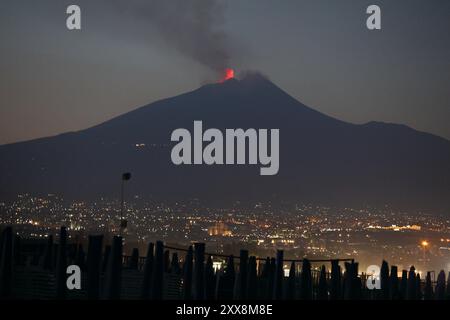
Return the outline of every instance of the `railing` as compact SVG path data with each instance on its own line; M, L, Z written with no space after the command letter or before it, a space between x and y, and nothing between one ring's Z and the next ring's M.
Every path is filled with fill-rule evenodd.
M54 296L59 299L71 298L100 299L198 299L318 299L322 300L353 299L425 299L450 297L450 288L446 290L445 275L441 272L435 285L431 282L431 275L421 281L412 268L402 279L397 278L397 269L393 265L391 272L384 261L381 276L381 290L371 291L364 287L365 276L358 274L358 264L352 259L284 259L282 250L278 250L275 258L263 258L249 255L248 250L241 250L238 256L206 252L204 243L197 243L187 248L166 245L162 242L150 243L145 257L140 256L138 249L134 249L131 256L123 256L123 242L121 237L114 237L111 246L104 247L103 236L89 236L87 255L81 245L67 243L67 233L65 228L61 228L58 245L53 243L53 237L49 236L45 248L38 248L30 253L25 253L20 250L20 241L13 233L11 228L4 228L0 240L0 298L20 298L35 297L38 292L45 292L42 298ZM83 272L83 290L74 295L66 289L66 267L71 264L78 264ZM224 266L218 270L214 269L211 256L226 259ZM315 270L311 267L312 263L331 263L331 270L321 266L320 270ZM285 263L290 263L289 275L285 277L284 270ZM184 257L177 256L180 252L185 253ZM339 264L343 262L345 273ZM38 279L51 279L47 282Z

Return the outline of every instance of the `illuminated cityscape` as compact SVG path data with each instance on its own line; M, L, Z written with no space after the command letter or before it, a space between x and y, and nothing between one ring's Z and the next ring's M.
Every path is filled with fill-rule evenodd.
M273 256L277 249L284 249L286 259L300 259L304 257L311 259L355 258L359 261L363 271L368 265L379 264L384 259L398 266L400 270L415 266L419 273L432 270L450 270L450 221L448 217L420 212L413 213L396 211L389 208L335 208L313 205L257 203L251 206L244 206L237 202L228 208L213 208L202 205L201 200L191 200L184 203L163 203L134 196L132 201L125 203L125 218L128 222L128 227L125 231L125 253L130 252L133 247L145 248L149 242L161 240L169 244L185 246L197 242L204 242L208 252L238 255L240 249L245 248L252 254L260 257ZM28 195L19 195L15 201L8 203L0 203L0 224L13 226L16 233L24 238L45 238L50 234L57 235L60 226L66 226L71 236L82 242L91 234L104 234L111 237L119 232L120 202L103 199L91 202L67 201L56 195L48 195L44 197L35 197Z

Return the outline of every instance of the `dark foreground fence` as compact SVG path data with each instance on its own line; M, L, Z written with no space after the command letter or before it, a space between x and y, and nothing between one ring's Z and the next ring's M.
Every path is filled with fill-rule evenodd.
M447 284L444 271L439 272L436 283L432 283L430 271L423 282L412 266L409 271L403 270L400 278L396 266L390 266L383 260L380 276L381 290L369 290L365 285L367 276L358 274L358 263L350 259L318 260L288 260L283 258L283 251L279 250L275 258L261 258L250 256L248 251L242 249L239 256L229 256L205 252L205 244L197 243L187 248L170 247L159 241L149 244L145 257L141 257L138 249L133 249L131 256L123 256L122 237L114 237L111 244L104 244L103 236L90 236L86 255L83 246L68 243L66 229L62 226L58 243L54 243L53 237L49 236L44 245L24 249L21 239L13 234L12 228L6 227L2 232L0 240L0 298L5 299L91 299L218 300L230 299L243 300L278 300L282 299L323 300L357 299L412 300L450 299L450 274ZM66 268L74 263L82 269L81 290L68 290Z

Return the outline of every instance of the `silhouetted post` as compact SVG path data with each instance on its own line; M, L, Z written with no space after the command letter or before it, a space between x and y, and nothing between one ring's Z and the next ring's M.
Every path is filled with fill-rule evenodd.
M45 247L44 253L44 257L42 262L42 266L44 269L45 270L53 270L53 236L51 235L50 234L47 238L47 243Z
M188 300L192 299L192 284L193 274L192 276L193 270L193 250L192 246L190 246L186 255L185 260L183 267L183 286L184 300Z
M234 255L229 255L226 266L218 280L217 295L217 300L229 300L233 299L233 293L236 275L234 265Z
M328 289L326 275L326 269L324 265L322 265L319 278L318 289L318 294L317 299L320 300L328 300Z
M105 298L108 299L115 300L120 299L121 287L122 258L122 237L118 236L114 236L112 244L111 251L109 255L106 274L105 279Z
M415 299L417 300L421 300L423 298L421 284L421 278L419 272L416 277L416 295Z
M273 299L278 300L282 299L282 284L284 275L283 266L283 254L284 254L282 250L277 250L277 257L275 270L274 289Z
M111 246L106 244L103 256L102 264L102 268L101 269L102 273L106 273L107 268L108 264L109 257L111 252Z
M260 276L263 277L268 277L270 272L270 259L268 256L265 260L265 264L264 262L262 269L261 267Z
M449 271L447 279L446 292L446 299L449 300L450 300L450 273Z
M300 287L300 298L303 300L311 300L312 298L312 284L311 265L308 259L303 259L301 276Z
M216 284L215 276L214 271L213 265L212 258L211 256L208 256L207 262L205 268L205 292L206 300L213 300L215 296Z
M296 274L295 269L295 263L293 260L290 267L289 275L287 283L286 294L286 299L289 300L294 300L295 298L295 283L296 279L295 278Z
M131 256L129 262L129 266L128 264L129 269L136 270L138 269L139 261L139 252L138 248L133 248Z
M205 244L203 243L195 243L194 248L195 259L194 272L194 300L204 300L205 296L204 276L204 264Z
M248 287L247 289L248 281L248 251L246 250L241 250L240 253L239 279L238 290L238 296L237 298L241 300L246 300L248 295Z
M341 298L341 268L339 265L339 261L337 260L332 260L331 265L331 278L330 299L333 300L337 300Z
M249 259L248 268L248 272L247 293L247 297L249 300L253 300L257 299L257 270L256 257L252 255Z
M58 248L57 260L56 271L56 299L66 299L66 288L67 290L66 281L67 257L67 232L65 227L61 227Z
M168 273L170 269L171 262L170 261L170 252L171 251L167 250L165 251L164 252L164 264L163 262L164 268L164 272L166 272Z
M154 263L153 254L154 249L154 245L153 243L149 243L147 251L147 253L144 266L144 275L141 295L142 299L148 299L150 296L150 292L152 277L152 272Z
M263 261L265 262L259 261L258 264L258 275L259 279L258 283L258 287L261 291L258 295L259 298L264 299L270 299L271 296L268 295L269 286L268 284L269 280L270 266L270 258L268 257Z
M445 274L444 270L441 270L439 274L438 274L436 286L435 291L435 295L437 300L444 300L445 298Z
M152 272L151 293L151 298L154 300L162 300L163 296L163 292L164 264L164 247L163 242L157 240L156 245L154 263L154 267Z
M264 299L273 299L275 271L275 265L276 263L274 258L271 258L267 257L266 262L263 269L263 275L266 279L266 286L265 295Z
M76 255L75 264L79 266L82 271L84 271L86 268L86 264L85 260L86 258L84 250L82 244L79 244L78 247L77 253Z
M427 272L425 283L424 294L424 300L432 300L433 298L433 292L431 280L431 273L429 272Z
M417 296L416 283L416 279L415 270L414 266L411 266L408 276L407 290L407 294L406 296L408 300L415 300Z
M101 258L103 237L101 234L96 236L89 236L88 252L87 261L87 296L89 300L94 300L99 299L100 295L100 278Z
M3 250L4 242L4 229L1 228L1 225L0 228L0 262L1 264L1 259Z
M2 238L1 244L0 267L0 297L5 298L10 296L12 291L12 286L13 264L12 262L13 258L13 241L12 228L8 225L3 231L1 236Z
M347 300L354 300L360 298L360 281L358 278L358 263L356 263L352 261L351 263L345 263L346 273L345 272L344 289L344 298Z
M20 236L16 235L15 234L13 241L13 263L16 265L22 265L23 260L21 254L21 240ZM13 269L14 271L14 268Z
M390 296L389 291L389 282L390 284L389 277L389 267L387 262L383 260L382 263L380 273L381 296L382 300L388 300Z
M362 297L362 289L361 280L358 275L358 271L359 263L355 262L352 260L353 269L352 286L353 284L354 299L361 299Z
M181 272L181 268L180 268L178 255L175 251L172 255L172 258L170 266L170 272L174 274L180 274Z
M389 291L391 300L397 300L400 298L399 295L399 291L398 287L399 282L398 275L398 271L397 266L391 266L390 279L390 289Z
M225 276L224 278L226 286L226 296L225 294L226 299L232 299L233 297L233 290L235 285L236 279L236 273L234 263L234 257L235 256L231 255L228 258L227 265L225 269Z
M403 299L407 299L407 295L408 279L408 274L407 270L402 270L402 276L400 286L400 290L401 298Z

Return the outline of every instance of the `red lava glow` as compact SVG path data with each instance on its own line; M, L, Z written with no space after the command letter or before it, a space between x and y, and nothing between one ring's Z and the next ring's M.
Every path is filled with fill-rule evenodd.
M225 73L223 77L220 82L224 82L226 81L234 78L234 70L230 68L226 68L228 69L225 69Z

